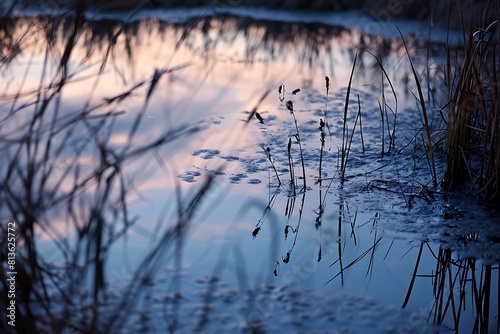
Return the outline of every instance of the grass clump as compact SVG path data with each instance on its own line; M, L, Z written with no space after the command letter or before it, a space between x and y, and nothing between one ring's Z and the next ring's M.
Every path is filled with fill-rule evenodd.
M499 31L497 27L497 20L490 22L486 21L490 11L495 11L498 20L500 10L500 6L497 1L489 4L484 10L483 16L477 20L477 29L472 22L468 26L462 10L460 14L463 28L463 55L458 54L453 58L450 49L447 50L446 83L448 92L447 115L447 161L443 181L445 189L449 189L467 180L471 181L471 191L488 201L500 202L499 182L500 178L499 127L500 108L499 101L499 81L498 70L500 49L498 43Z

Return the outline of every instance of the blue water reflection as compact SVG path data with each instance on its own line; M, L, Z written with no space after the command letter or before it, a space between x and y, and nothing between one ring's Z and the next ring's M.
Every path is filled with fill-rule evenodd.
M420 120L406 55L400 38L375 36L338 26L264 21L223 15L215 17L194 17L182 23L170 23L151 18L127 23L112 20L86 21L77 27L73 18L24 17L2 21L0 104L0 149L6 161L1 165L0 220L15 221L22 227L18 234L19 318L25 331L114 332L278 332L410 332L498 330L498 242L496 212L432 188ZM414 62L428 82L429 96L439 100L441 72L431 65L442 61L438 46L406 35ZM431 115L438 130L440 113ZM352 87L347 88L355 59Z

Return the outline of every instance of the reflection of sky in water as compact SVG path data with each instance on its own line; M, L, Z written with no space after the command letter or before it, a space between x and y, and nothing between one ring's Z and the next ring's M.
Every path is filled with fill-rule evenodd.
M141 261L148 248L157 241L162 231L175 223L178 200L174 190L178 187L183 196L194 193L207 175L214 172L220 175L198 211L189 236L185 241L182 265L188 293L192 283L214 273L231 288L272 284L315 289L314 293L301 297L309 304L317 292L328 305L328 295L342 292L348 301L351 296L374 297L380 304L401 306L408 289L421 241L443 232L437 227L444 220L434 215L437 210L420 198L415 199L414 212L407 211L407 198L399 194L413 192L429 179L424 168L412 166L419 147L412 143L412 136L421 125L414 98L408 92L409 68L400 42L362 35L354 31L322 26L243 24L237 18L203 20L194 26L174 26L152 20L131 24L111 48L103 74L96 76L108 49L107 31L117 32L119 27L112 22L101 22L84 31L72 53L69 69L76 76L62 90L59 111L62 118L78 115L86 104L97 106L111 97L124 93L153 74L156 69L188 65L162 76L149 102L133 142L141 144L176 126L200 124L204 131L180 138L151 154L129 162L125 168L134 185L127 198L130 215L139 218L126 237L117 243L110 257L109 277L124 276ZM66 143L64 152L52 163L59 167L47 184L54 184L63 173L78 166L84 171L95 168L99 151L93 138L107 140L118 151L127 143L134 118L141 110L150 84L148 80L144 85L122 100L104 104L93 113L101 116L110 111L122 112L114 117L114 122L94 130L100 118L78 125ZM361 152L359 133L355 133L346 184L340 188L337 172L337 150L342 144L342 116L347 84L357 48L380 54L398 95L398 126L404 129L402 135L396 137L399 151L385 157L380 156L380 87L383 81L387 106L396 107L386 80L372 57L365 52L360 55L351 94L348 121L351 128L356 120L359 95L366 152ZM39 87L45 59L43 42L43 32L33 28L35 33L23 44L23 53L1 68L4 80L0 84L0 107L3 114L7 113L17 91L33 92ZM305 153L309 189L302 209L299 194L290 218L285 216L289 177L286 143L294 133L293 119L277 97L277 88L282 82L287 86L286 100L293 99ZM318 123L326 108L331 128L326 140L323 177L335 177L331 187L319 187L314 181L318 174L319 138ZM415 283L408 308L410 312L430 313L429 304L433 299L430 278L418 277ZM276 190L276 179L264 151L268 146L284 183L257 237L252 239L251 232L264 213L272 192ZM0 128L2 136L13 138L20 128L23 132L33 110L28 106L3 121ZM62 205L48 209L44 219L61 235L73 234ZM64 44L57 38L50 54L43 83L47 85L54 76ZM437 262L425 245L418 273L426 276L434 272ZM45 235L39 247L50 250L49 262L60 260L53 243L54 235ZM350 207L338 237L339 205L341 196ZM253 118L248 125L244 122L255 105L266 122L264 127ZM296 246L292 246L295 232L283 239L283 229L288 224L295 228L300 217ZM325 198L322 227L314 228L320 198ZM301 175L298 148L294 142L293 151L295 175ZM426 63L419 50L411 50L420 71ZM358 306L352 313L367 311L374 320L376 306ZM34 100L34 94L26 94L15 103L19 107ZM330 76L330 93L325 99L324 75ZM171 249L165 268L173 269L175 260ZM70 191L73 180L68 178L60 191ZM343 266L344 274L325 285ZM283 260L290 248L294 247L288 265ZM376 214L381 216L376 229L371 226ZM424 229L422 221L432 222L434 227ZM267 89L271 90L268 98L258 101ZM347 320L347 328L353 314L341 313ZM55 144L65 141L63 135L55 137ZM436 253L439 245L430 242L429 247ZM296 97L290 94L294 88L302 88ZM392 166L375 173L370 172L388 164ZM222 259L224 269L214 270ZM4 141L1 150L12 150ZM14 31L14 35L21 34L25 26ZM322 262L316 261L321 246ZM3 220L7 213L3 207L0 214ZM276 310L277 316L283 316L283 310ZM463 326L471 327L468 318ZM389 110L388 121L394 120ZM370 304L363 298L360 304Z

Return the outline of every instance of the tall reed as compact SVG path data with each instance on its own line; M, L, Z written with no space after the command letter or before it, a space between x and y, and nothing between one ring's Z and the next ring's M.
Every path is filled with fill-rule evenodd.
M405 50L409 60L411 67L418 94L418 101L421 108L422 115L424 120L424 125L426 136L427 142L427 146L429 154L431 165L431 173L433 182L436 187L437 185L437 174L435 161L433 144L431 135L431 131L427 109L421 84L418 76L414 66L407 46L404 38L401 32L398 27L398 30L401 36Z
M500 60L499 31L497 22L500 17L500 5L496 2L486 4L481 18L466 18L461 7L458 7L463 31L463 46L464 54L456 54L453 59L451 48L447 49L446 82L448 91L447 148L447 159L443 182L446 189L450 189L466 180L472 180L472 190L483 198L496 202L500 201L500 155L499 148L500 140L499 131L500 103L498 65ZM495 13L497 20L489 23L487 20L491 12ZM474 28L474 24L479 25L479 29Z
M347 123L348 109L350 97L351 87L352 85L354 72L356 67L356 63L358 56L357 52L354 59L352 68L348 83L345 101L342 122L343 120L342 137L341 156L340 160L341 166L340 165L341 174L340 178L342 183L345 179L345 174L347 162L348 154L348 127Z

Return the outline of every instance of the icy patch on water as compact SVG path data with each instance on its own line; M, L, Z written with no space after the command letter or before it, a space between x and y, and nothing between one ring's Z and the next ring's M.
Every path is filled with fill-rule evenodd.
M199 149L194 152L191 154L205 160L209 160L214 158L220 154L220 150L212 149Z
M201 170L187 171L182 174L177 176L179 178L183 181L189 183L194 183L198 181L200 177L204 175L211 174L211 175L220 176L226 175L227 174L223 171L211 170L206 169L204 170L199 169Z
M187 171L182 174L178 176L179 178L185 182L192 183L196 182L198 177L202 175L201 174L199 171Z
M248 175L244 173L240 173L233 175L229 177L229 182L233 184L239 184L243 179L248 178Z
M262 181L259 179L251 179L246 183L251 184L260 184Z
M238 161L240 158L236 156L230 155L228 156L220 156L220 158L224 160L229 162Z
M422 137L422 120L418 110L406 109L398 111L394 142L391 146L389 130L394 131L393 116L390 111L381 125L381 113L376 107L380 92L372 89L363 90L353 89L350 94L360 95L362 127L357 121L356 131L352 134L359 106L357 101L351 100L347 120L349 152L344 183L340 179L340 169L341 150L344 122L342 118L346 89L325 97L325 93L312 89L305 89L300 93L307 97L307 109L296 110L302 150L301 154L293 117L282 103L277 103L277 112L262 111L263 125L255 118L250 121L250 131L254 131L257 144L236 154L228 154L212 149L196 150L193 155L206 160L217 157L232 164L237 170L226 178L227 183L240 184L247 178L246 184L266 183L273 188L278 187L277 172L283 187L290 188L290 162L294 171L295 183L298 187L302 185L302 158L305 166L309 191L318 189L320 154L322 167L322 179L330 181L322 183L322 188L329 191L328 203L338 206L340 196L354 212L378 213L381 218L378 228L404 234L415 240L432 240L456 251L461 255L493 260L498 259L500 252L498 210L488 210L474 201L442 192L439 187L433 188L427 154ZM325 130L325 145L321 154L319 118L329 121ZM438 174L442 174L445 162L440 152L436 150L436 167ZM190 183L195 179L188 173L184 179ZM290 156L287 146L291 137ZM248 112L244 112L243 120L248 118Z

